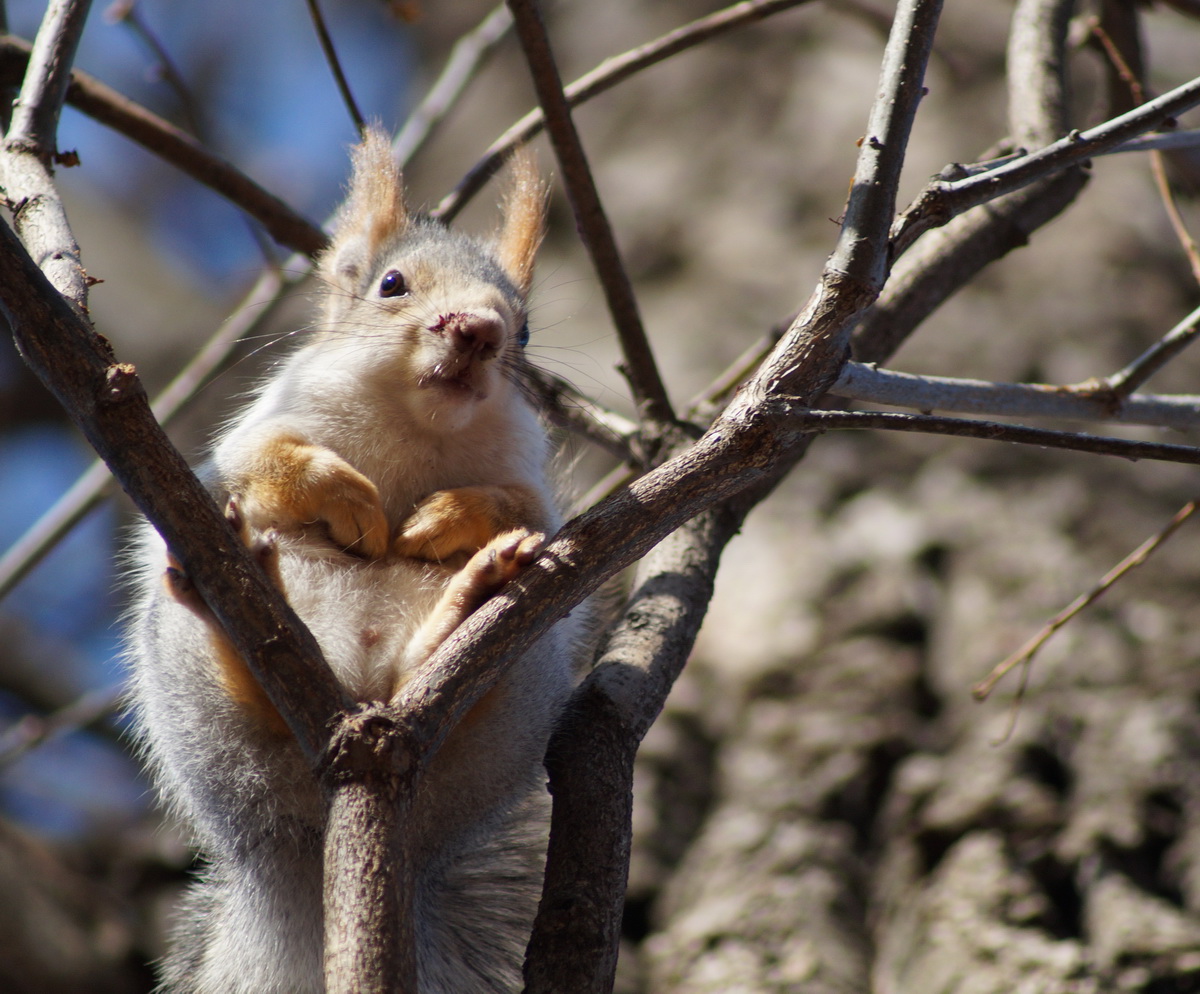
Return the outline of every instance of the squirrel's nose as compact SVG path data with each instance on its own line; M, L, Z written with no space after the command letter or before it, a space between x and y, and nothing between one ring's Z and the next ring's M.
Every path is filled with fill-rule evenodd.
M430 326L430 330L443 336L451 347L460 352L477 354L480 358L487 359L496 354L504 339L504 324L496 313L455 312L439 316L436 322Z

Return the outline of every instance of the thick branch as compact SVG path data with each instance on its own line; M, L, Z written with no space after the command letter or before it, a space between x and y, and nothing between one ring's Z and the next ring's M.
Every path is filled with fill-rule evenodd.
M165 426L186 406L209 377L227 361L236 343L273 315L284 296L304 275L298 259L294 265L285 266L283 270L268 269L221 326L153 402L152 410L159 423ZM112 484L112 476L104 462L97 460L76 481L0 558L0 600L103 499Z
M368 706L344 719L333 736L323 777L331 799L324 848L325 989L328 994L417 994L413 904L416 875L412 854L403 843L405 826L417 788L417 769L401 727L378 708Z
M625 374L642 417L662 426L674 421L673 412L645 333L634 293L601 202L579 135L574 125L550 44L535 0L507 0L524 51L576 219L577 226L599 279L623 349Z

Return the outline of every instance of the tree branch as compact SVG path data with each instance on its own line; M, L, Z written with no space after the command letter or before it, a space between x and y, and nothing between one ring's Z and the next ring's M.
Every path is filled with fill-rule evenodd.
M575 216L577 227L598 276L621 343L624 360L622 371L628 380L641 418L661 427L674 421L674 414L643 327L636 300L574 123L544 26L534 0L507 0L526 57Z
M323 53L333 75L339 92L350 116L357 133L361 136L365 134L366 123L350 88L317 0L305 0Z
M987 172L955 180L952 166L943 177L931 182L897 221L891 235L897 256L904 251L925 231L944 224L957 215L1054 173L1079 165L1099 153L1144 132L1165 126L1178 115L1200 103L1200 77L1137 108L1086 131L1075 131L1037 151L1005 163Z
M810 0L743 0L728 7L669 32L657 39L620 55L611 57L563 89L570 107L574 108L613 87L644 69L737 27L756 22L776 13L810 2ZM527 142L544 129L544 117L541 109L534 109L521 118L490 146L483 157L433 211L432 215L448 221L457 215L462 208L500 168L514 149Z
M89 0L51 0L39 29L0 157L0 181L5 201L13 212L13 224L19 236L54 286L82 315L87 313L88 281L80 259L80 252L51 176L51 163L55 155L57 122L70 75L70 67L89 7Z
M303 277L303 273L286 276L277 269L267 269L232 314L152 403L152 412L161 425L166 426L188 405L202 385L228 360L234 346L274 313L288 291ZM97 460L76 481L0 558L0 600L104 498L112 483L112 475L103 460Z
M1200 447L1139 441L984 421L892 412L867 412L799 410L793 415L793 424L802 430L817 431L849 429L892 430L968 437L1115 456L1133 460L1142 459L1200 465Z
M855 357L863 362L882 362L889 358L924 319L987 265L1028 242L1031 233L1055 217L1074 200L1087 180L1084 171L1070 168L990 203L987 208L953 218L944 230L928 233L913 250L903 254L892 233L893 252L900 260L879 302L860 322L854 333ZM1009 118L1015 132L1037 137L1039 145L1049 143L1057 132L1053 130L1066 112L1061 51L1066 39L1066 27L1073 5L1072 0L1026 0L1014 10L1008 48L1009 58L1017 61L1009 70ZM1048 96L1060 102L1055 106L1046 106Z
M1131 393L1192 343L1200 332L1200 308L1197 308L1172 329L1157 343L1125 367L1103 380L1103 386L1119 399L1128 398Z
M55 141L59 116L69 82L75 54L90 7L90 0L50 0L32 50L24 82L13 107L13 116L6 135L8 142L21 142L48 163L55 152Z
M1200 427L1200 396L1133 395L1115 402L1100 389L1083 392L1074 387L1039 384L998 383L967 379L915 375L851 362L829 392L848 399L905 407L927 412L935 410L1009 417L1043 417L1090 421L1106 421L1185 430Z
M460 37L453 47L439 76L415 110L409 115L395 141L393 147L397 160L403 167L425 141L434 128L457 102L467 84L473 77L484 60L507 34L512 24L511 16L506 6L502 3L495 8L471 31Z
M322 231L228 163L209 151L195 138L79 70L74 70L65 100L72 106L145 148L219 194L259 222L278 243L310 256L315 255L325 245L325 235ZM28 44L11 36L0 39L0 85L11 83L23 74L29 59Z

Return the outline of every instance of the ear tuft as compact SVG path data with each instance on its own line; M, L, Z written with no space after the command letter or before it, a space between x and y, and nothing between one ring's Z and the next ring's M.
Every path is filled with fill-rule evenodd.
M340 277L354 279L371 260L382 245L402 233L409 223L409 214L404 199L402 178L393 158L390 141L381 129L373 126L367 129L360 144L351 149L352 173L347 197L336 219L331 246L321 260L321 269L326 278L341 283Z
M532 285L535 257L545 233L546 211L548 188L539 177L533 154L524 146L513 157L509 166L506 192L502 204L504 221L497 243L497 253L500 263L519 290L523 297L527 296Z

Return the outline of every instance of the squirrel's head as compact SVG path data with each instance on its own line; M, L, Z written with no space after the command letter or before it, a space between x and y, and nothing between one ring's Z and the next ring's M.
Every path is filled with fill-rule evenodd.
M330 245L319 261L318 273L326 287L322 343L332 362L351 362L382 390L405 392L405 401L445 423L447 410L472 410L478 402L503 392L520 368L527 339L527 298L532 282L535 255L544 232L546 192L529 155L518 155L510 168L501 229L491 241L472 238L410 211L405 201L402 181L385 135L371 129L353 152L353 170L347 198L338 216Z

